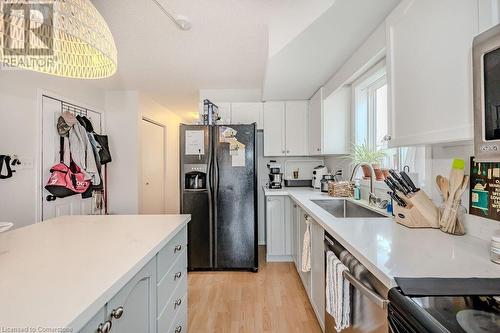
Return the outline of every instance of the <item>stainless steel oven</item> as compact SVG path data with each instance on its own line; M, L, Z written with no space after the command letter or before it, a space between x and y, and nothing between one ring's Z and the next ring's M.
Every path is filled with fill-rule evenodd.
M474 37L473 46L473 69L474 91L474 141L476 161L495 162L500 161L500 24Z
M351 326L341 332L344 333L389 333L387 314L387 310L388 302L387 298L389 290L351 254L329 234L325 233L325 275L326 273L326 251L332 251L336 255L349 270L349 272L344 272L344 278L350 282L351 288ZM336 333L335 326L335 319L329 314L325 312L325 333Z

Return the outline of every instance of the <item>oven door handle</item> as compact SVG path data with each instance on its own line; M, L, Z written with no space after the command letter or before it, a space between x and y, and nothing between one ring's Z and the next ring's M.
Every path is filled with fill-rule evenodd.
M365 296L369 299L381 309L386 309L389 303L388 299L385 299L372 290L367 287L350 273L349 271L343 271L343 277L349 281L353 287L357 289L361 294Z

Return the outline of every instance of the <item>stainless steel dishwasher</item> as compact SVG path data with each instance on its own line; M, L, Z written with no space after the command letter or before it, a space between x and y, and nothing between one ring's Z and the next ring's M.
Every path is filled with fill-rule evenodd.
M325 232L325 283L326 281L326 255L327 251L332 251L342 262L349 270L344 272L344 278L350 282L351 287L351 326L341 332L343 333L385 333L389 332L388 325L388 317L387 310L388 302L387 298L389 290L378 279L338 242L331 236ZM325 333L336 333L335 326L335 321L333 317L325 312Z

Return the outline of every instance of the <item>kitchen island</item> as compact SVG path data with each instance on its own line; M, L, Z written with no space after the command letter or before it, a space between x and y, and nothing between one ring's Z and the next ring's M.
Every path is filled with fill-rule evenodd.
M156 332L157 327L165 332L175 325L185 325L187 316L187 278L186 269L187 225L191 215L139 216L76 216L60 217L0 235L0 330L9 332L16 328L37 329L46 332L96 332L99 328L106 333L112 325L118 332Z

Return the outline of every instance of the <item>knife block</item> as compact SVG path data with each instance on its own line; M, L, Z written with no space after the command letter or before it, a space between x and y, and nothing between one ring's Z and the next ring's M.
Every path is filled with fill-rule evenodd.
M394 211L396 222L410 228L432 228L439 229L439 212L437 207L422 189L412 196L408 197L400 193L397 194L407 203L407 207L402 207L398 205L394 205Z

